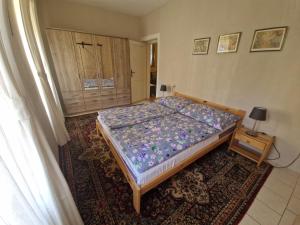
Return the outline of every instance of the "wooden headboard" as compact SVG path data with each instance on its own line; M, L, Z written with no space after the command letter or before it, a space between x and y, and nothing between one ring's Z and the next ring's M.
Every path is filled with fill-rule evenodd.
M246 111L243 110L230 107L215 103L207 101L207 100L202 99L194 97L179 93L180 92L175 92L174 94L175 96L179 96L190 99L198 103L199 103L210 106L211 107L224 111L229 112L238 116L241 118L240 123L241 123L246 114Z

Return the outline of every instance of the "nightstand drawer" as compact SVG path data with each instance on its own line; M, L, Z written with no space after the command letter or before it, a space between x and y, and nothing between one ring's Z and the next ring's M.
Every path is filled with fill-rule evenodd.
M265 143L258 141L250 137L244 136L246 135L240 134L238 131L235 136L235 139L239 140L248 144L258 149L263 150L265 149L266 145Z
M269 153L271 149L271 147L275 137L273 137L269 135L261 133L257 133L257 136L253 137L247 134L247 133L250 129L242 126L238 128L232 137L230 144L229 149L243 156L256 162L257 162L257 166L258 168L268 156ZM239 142L244 142L242 143Z

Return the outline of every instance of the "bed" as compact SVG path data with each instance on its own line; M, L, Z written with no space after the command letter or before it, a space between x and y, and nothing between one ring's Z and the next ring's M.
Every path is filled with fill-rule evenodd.
M174 94L195 103L199 103L214 109L224 111L239 117L233 122L225 125L221 128L194 119L192 113L184 114L184 110L178 110L177 105L173 107L161 107L156 103L152 103L135 106L128 108L118 108L106 110L105 112L99 113L96 124L98 134L102 134L110 149L131 187L133 191L133 204L136 211L139 215L141 204L141 196L179 171L229 139L235 128L240 125L245 113L245 111L223 106L177 93Z

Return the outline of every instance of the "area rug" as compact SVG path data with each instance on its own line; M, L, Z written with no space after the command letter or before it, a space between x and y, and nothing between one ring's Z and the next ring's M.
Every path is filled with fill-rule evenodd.
M237 154L228 151L226 143L219 147L186 168L154 189L142 196L141 215L139 216L135 213L132 203L132 191L111 153L103 138L97 135L95 126L96 114L92 114L83 116L68 118L66 124L72 140L60 149L60 165L70 188L85 225L143 224L152 225L163 224L167 225L185 224L208 225L237 225L253 201L256 195L273 168L269 164L263 163L258 169L255 163Z

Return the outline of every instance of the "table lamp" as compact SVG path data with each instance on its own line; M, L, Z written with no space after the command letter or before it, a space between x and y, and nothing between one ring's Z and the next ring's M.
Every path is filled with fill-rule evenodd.
M163 92L163 96L164 98L164 94L167 90L167 86L162 84L160 88L160 92L161 90Z
M257 132L255 130L256 125L257 121L265 121L266 119L266 117L267 109L262 107L254 107L251 112L249 116L249 118L251 118L255 120L252 130L250 130L246 132L248 135L256 137L257 136Z

